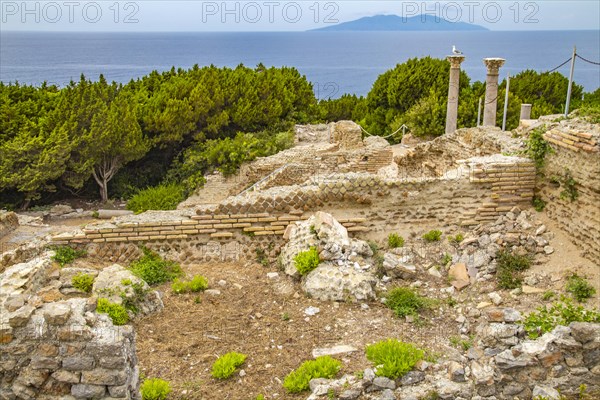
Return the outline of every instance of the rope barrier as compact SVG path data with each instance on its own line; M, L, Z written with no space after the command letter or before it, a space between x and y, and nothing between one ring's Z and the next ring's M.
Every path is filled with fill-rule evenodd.
M586 59L578 54L576 54L576 57L584 61L585 62L595 65L600 65L600 62L596 62L589 60Z
M572 57L571 57L565 61L558 66L552 69L547 71L549 73L553 72L560 68L566 64L571 61Z

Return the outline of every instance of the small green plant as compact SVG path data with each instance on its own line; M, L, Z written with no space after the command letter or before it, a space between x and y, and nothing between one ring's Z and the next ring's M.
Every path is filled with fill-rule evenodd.
M395 233L390 233L388 236L388 247L391 248L396 248L403 247L405 243L405 241L403 237Z
M255 250L256 255L256 259L258 263L265 267L269 267L269 262L268 257L265 251L265 250L260 247L256 247Z
M201 298L198 296L197 295L194 299L194 303L197 304L201 304L202 302Z
M564 189L560 194L561 199L565 200L567 199L573 202L577 199L579 195L576 187L577 183L572 176L570 170L566 169L561 181L561 185Z
M440 398L440 396L438 392L434 390L430 390L425 396L421 397L419 397L419 400L439 400Z
M444 266L451 262L452 260L452 256L449 254L447 253L446 252L442 258L441 257L440 264Z
M566 291L572 294L573 297L579 302L585 302L589 298L593 297L597 290L583 277L579 276L576 274L572 274L567 280L566 287Z
M317 236L317 232L314 225L311 225L309 228L311 234Z
M127 310L131 311L135 314L139 313L138 312L138 305L144 301L149 291L150 290L144 286L146 285L142 282L138 282L134 283L130 283L129 288L126 289L127 293L124 291L119 294L122 300L122 304Z
M454 298L450 296L448 296L446 300L447 305L450 307L455 307L458 303L458 301Z
M141 190L132 197L127 203L127 209L133 211L138 214L148 210L175 210L178 204L184 200L185 200L185 190L182 185L173 183L175 184L162 184L155 187L151 187Z
M373 254L372 258L374 262L376 276L380 278L386 273L383 267L384 260L384 256L380 250L378 244L373 241L368 241L368 244Z
M457 233L456 235L448 237L448 242L449 240L450 244L457 245L463 241L464 239L464 235L461 233Z
M96 311L99 313L103 313L108 314L112 321L114 325L126 325L129 321L129 316L126 309L123 305L112 303L106 298L99 298L97 301L97 306Z
M257 396L255 400L265 400L265 399L264 395L261 394L257 395Z
M242 230L242 234L251 238L254 238L255 237L255 233L252 231L248 231Z
M562 325L566 326L573 322L600 322L600 313L596 310L587 310L582 306L574 305L571 299L563 298L562 301L553 303L550 307L542 306L527 316L524 323L524 327L530 338L534 339L546 333L551 331L557 326Z
M145 281L150 285L154 285L170 281L182 275L182 271L180 265L173 261L164 260L156 253L146 248L142 248L143 254L144 254L139 260L132 262L130 266L132 273Z
M537 196L533 196L532 200L532 204L534 208L537 212L541 212L545 209L546 203L541 197Z
M98 219L99 217L99 212L96 210L94 210L91 215L92 217L93 218Z
M245 354L234 352L229 352L222 356L217 359L213 365L211 373L213 377L220 379L227 379L234 373L236 369L244 363L247 357Z
M315 359L303 362L298 368L286 376L283 385L286 390L291 393L297 393L309 389L309 383L311 379L320 378L325 378L330 379L335 377L341 368L341 362L329 356L322 356Z
M335 399L335 390L332 388L330 388L327 393L327 397L328 399L333 400Z
M526 153L534 162L537 169L539 173L544 166L546 155L552 152L552 149L549 143L545 140L543 136L546 131L545 126L540 126L530 132L529 137L526 141Z
M77 250L72 248L68 246L56 246L51 248L56 253L50 258L54 261L58 262L61 267L63 267L68 264L72 263L75 259L83 257L87 254L85 250Z
M404 287L397 287L389 291L389 292L386 296L386 300L385 302L386 306L393 310L397 317L402 317L409 315L416 316L420 310L428 306L428 301L412 289Z
M547 290L547 291L543 293L542 298L545 302L546 301L550 300L556 296L556 294L555 292L551 290Z
M423 350L419 349L412 344L401 342L395 339L388 339L366 346L366 355L367 359L377 366L376 371L376 375L386 377L391 379L395 379L402 376L411 370L419 360L422 360L425 354Z
M281 320L284 321L289 321L290 319L290 317L288 313L286 312L284 312L281 317Z
M182 280L179 278L175 279L171 286L173 292L177 294L189 293L192 292L194 293L206 290L208 287L208 279L201 275L196 275L190 280Z
M121 280L121 284L125 286L129 286L132 285L132 280L127 278L125 278Z
M463 351L466 351L470 349L473 345L473 341L472 339L464 340L466 339L461 339L461 337L453 335L454 336L450 336L449 340L452 346L458 348L462 348Z
M142 400L165 400L169 394L172 390L169 382L162 379L156 378L150 378L152 379L147 379L141 384L140 391L142 396Z
M363 370L359 370L354 373L354 375L358 380L362 380L364 376L364 372Z
M309 250L300 252L294 257L294 263L296 268L301 275L305 275L315 269L318 265L320 261L319 254L315 247L311 247Z
M441 239L442 233L440 230L432 230L422 235L422 238L427 242L433 242L438 241Z
M93 286L94 280L94 276L80 272L72 278L72 286L77 289L87 293L91 292Z
M497 265L497 278L498 286L503 289L513 289L519 287L522 282L522 272L530 268L532 259L531 255L521 255L514 252L510 249L503 249L498 252L496 257Z

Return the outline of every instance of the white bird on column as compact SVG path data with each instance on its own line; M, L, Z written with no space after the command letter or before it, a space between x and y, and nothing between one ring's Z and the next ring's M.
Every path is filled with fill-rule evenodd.
M464 54L463 53L457 49L455 45L454 46L453 44L452 49L453 54L460 55Z

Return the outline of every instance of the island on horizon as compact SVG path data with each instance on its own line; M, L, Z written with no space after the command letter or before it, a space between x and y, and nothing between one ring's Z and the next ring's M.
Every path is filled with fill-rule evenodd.
M411 17L404 17L396 15L378 15L367 17L363 17L356 20L344 22L334 25L309 30L311 31L489 31L489 29L479 25L463 22L452 22L436 16L426 14L423 14Z

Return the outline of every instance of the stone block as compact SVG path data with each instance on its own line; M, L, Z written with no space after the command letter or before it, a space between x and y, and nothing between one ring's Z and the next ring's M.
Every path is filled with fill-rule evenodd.
M106 387L102 385L78 384L76 384L71 387L71 393L75 398L80 399L100 399L104 397L106 392Z
M127 381L127 375L126 371L122 370L118 370L102 368L95 368L97 369L82 372L81 379L81 383L87 384L98 385L111 385L116 386L125 384Z

